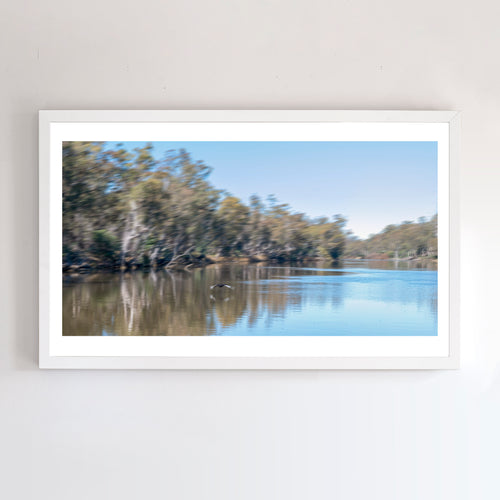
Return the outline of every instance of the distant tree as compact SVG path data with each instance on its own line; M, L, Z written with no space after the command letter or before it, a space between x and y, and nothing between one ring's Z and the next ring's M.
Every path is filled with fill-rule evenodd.
M348 238L344 255L352 257L387 256L394 258L410 258L423 256L428 257L437 257L437 214L430 219L423 217L419 218L417 223L410 221L403 221L400 225L395 224L387 225L379 234L371 235L365 240Z

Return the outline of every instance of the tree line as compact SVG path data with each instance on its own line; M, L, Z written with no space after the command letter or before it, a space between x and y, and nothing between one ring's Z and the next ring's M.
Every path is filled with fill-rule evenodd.
M400 225L394 224L386 226L380 233L371 236L364 240L353 237L348 237L345 246L345 256L352 258L372 258L413 259L418 258L437 259L438 255L437 236L438 215L434 215L432 218L428 219L424 217L420 217L417 222L409 221L403 221Z
M129 269L145 267L172 267L205 261L209 258L243 258L288 261L319 257L337 259L342 255L346 239L344 231L346 221L341 215L328 218L310 219L305 214L293 212L290 206L279 202L271 195L265 201L255 194L247 203L213 186L208 179L211 168L202 161L195 161L186 150L170 151L160 161L154 158L151 143L130 152L120 145L109 150L105 143L89 142L64 142L63 147L63 270L94 268Z
M281 203L272 195L265 200L256 195L251 196L248 204L211 184L209 178L212 169L202 161L194 160L186 150L168 151L162 159L154 158L152 143L129 152L122 144L111 148L104 142L72 142L63 142L63 270L130 269L186 266L191 264L200 265L214 260L241 258L255 260L298 261L308 259L323 259L338 260L344 256L368 256L378 251L397 257L409 252L418 255L433 253L437 247L431 221L389 226L382 233L367 240L357 240L345 229L346 219L342 216L311 218L305 214L296 212L287 204Z

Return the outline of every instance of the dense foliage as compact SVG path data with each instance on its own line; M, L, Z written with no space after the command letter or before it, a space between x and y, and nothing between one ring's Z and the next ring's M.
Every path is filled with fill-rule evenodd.
M96 268L127 269L164 266L168 267L206 262L210 259L237 258L286 261L309 259L372 258L437 258L437 217L387 226L383 231L364 240L357 239L345 230L346 219L339 215L312 219L269 196L265 202L255 194L247 203L213 186L208 179L211 168L201 161L194 161L186 150L168 152L162 160L154 159L151 144L130 152L119 146L114 149L105 148L105 143L79 142L65 142L63 146L63 270Z
M346 242L345 256L359 258L392 258L399 259L404 258L409 259L418 257L423 258L437 258L437 225L438 221L437 214L428 220L422 216L417 222L405 221L398 225L388 225L384 230L377 234L371 236L365 240L349 237Z
M338 259L343 254L346 242L345 219L338 215L331 218L310 219L305 214L293 212L287 204L281 204L271 195L265 202L255 194L247 205L241 200L213 186L208 179L211 169L203 161L194 161L186 150L171 151L159 162L153 157L151 144L131 153L122 147L107 149L104 143L78 142L64 142L63 147L63 269L126 268L172 266L206 261L207 257L224 258L244 257L257 260L277 260L288 261L309 258L323 258Z

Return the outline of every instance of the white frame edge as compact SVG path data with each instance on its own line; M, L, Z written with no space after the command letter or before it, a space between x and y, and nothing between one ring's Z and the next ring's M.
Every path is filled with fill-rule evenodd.
M173 111L149 110L98 110L41 110L39 114L39 367L51 369L112 369L235 370L315 370L374 369L459 369L459 287L460 283L458 170L460 120L459 111L393 111L265 110L177 110ZM449 150L450 216L449 221L450 243L449 266L450 270L449 335L449 355L445 357L345 357L314 358L230 357L177 357L127 356L113 357L93 356L85 357L63 356L49 356L49 278L50 274L49 263L50 248L49 241L49 176L50 172L49 149L50 124L56 122L162 122L166 121L187 122L266 122L408 122L449 123Z

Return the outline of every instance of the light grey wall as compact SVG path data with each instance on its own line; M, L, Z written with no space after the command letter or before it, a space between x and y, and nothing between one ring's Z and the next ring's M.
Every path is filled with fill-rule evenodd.
M500 4L494 0L386 0L382 2L367 0L220 0L90 0L75 2L64 0L3 0L0 5L0 332L0 497L11 500L206 499L385 499L500 499L498 474L500 442L500 340L497 321L499 306L499 146L500 68L498 64ZM211 373L39 371L36 366L37 336L37 109L274 109L454 109L463 111L461 183L463 368L457 372Z

